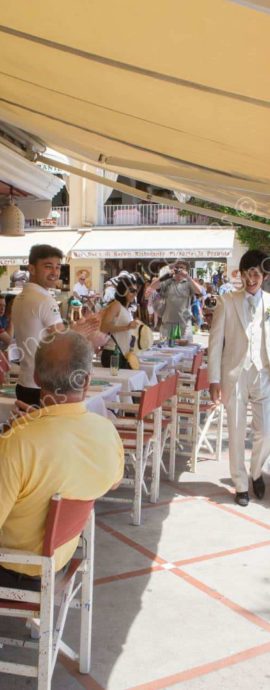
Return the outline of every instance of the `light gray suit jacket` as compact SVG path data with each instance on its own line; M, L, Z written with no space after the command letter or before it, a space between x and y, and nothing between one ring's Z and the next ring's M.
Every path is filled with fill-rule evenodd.
M222 401L226 404L228 401L241 372L247 355L249 346L248 325L245 320L243 302L245 295L245 290L229 293L219 298L215 309L210 333L208 355L208 369L209 381L221 384ZM265 325L264 329L266 349L270 368L270 294L262 291L263 307L263 316Z

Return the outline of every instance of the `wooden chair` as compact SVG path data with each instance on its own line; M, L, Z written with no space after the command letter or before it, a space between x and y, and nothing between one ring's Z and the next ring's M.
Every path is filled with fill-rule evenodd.
M161 380L167 377L172 375L172 371L177 372L181 375L182 379L186 376L188 381L192 376L194 381L199 368L202 364L204 355L203 350L199 350L201 351L196 352L192 359L187 363L185 360L180 362L172 367L168 367L164 368L160 371L158 376L159 380Z
M182 362L179 363L176 368L176 372L177 370L183 378L186 373L188 377L191 376L195 378L200 367L202 366L204 354L203 350L199 350L199 351L195 353L195 354L188 364L185 364Z
M138 397L139 403L112 402L108 401L107 405L110 410L117 410L132 416L115 417L114 423L122 440L125 454L125 475L120 486L134 488L132 516L133 525L140 525L141 521L142 491L144 491L149 497L150 502L156 502L159 494L160 462L161 438L161 419L160 384L156 384L136 395L136 391L131 393L133 397ZM146 466L150 467L150 477L149 488L146 476ZM111 501L120 500L115 494L113 498L109 497ZM106 496L104 500L109 500Z
M161 466L163 470L168 476L170 481L173 481L175 477L175 466L176 444L177 422L177 400L178 374L173 375L160 382L159 404L161 405L162 411L162 426L161 449ZM169 441L169 459L168 470L165 462L164 455L168 441Z
M203 366L198 369L195 381L179 378L177 411L178 419L178 430L177 437L178 441L184 441L191 444L190 463L192 472L195 472L200 449L204 445L213 456L215 452L216 461L220 461L222 442L223 410L223 404L216 406L211 402L209 395L209 385L207 367ZM215 423L216 447L215 451L208 438L208 432Z
M89 673L90 667L93 571L94 537L94 501L87 501L64 499L58 494L51 498L45 529L42 555L7 549L0 549L0 564L8 563L11 568L13 564L41 566L41 592L5 587L0 587L0 614L3 616L29 618L32 622L32 628L38 628L38 639L29 641L4 638L0 638L0 646L37 647L38 657L36 665L28 665L19 663L0 661L0 672L25 676L38 677L38 690L50 690L52 676L59 650L74 660L79 658L79 669L81 673ZM82 558L72 558L61 581L55 578L55 564L54 551L61 546L82 533ZM80 626L80 647L78 655L61 640L69 607L80 608L81 617ZM53 625L54 605L60 606L55 626ZM75 584L76 574L80 574L80 582ZM81 589L80 601L74 598Z
M6 379L6 377L11 367L7 357L4 353L5 352L0 351L0 386L1 384L2 386Z

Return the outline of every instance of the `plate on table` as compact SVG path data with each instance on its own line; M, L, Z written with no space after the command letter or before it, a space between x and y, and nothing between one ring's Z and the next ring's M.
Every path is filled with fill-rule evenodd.
M101 379L99 379L93 378L95 379L91 379L90 384L89 390L90 392L95 390L96 391L104 389L104 387L109 387L113 385L110 381ZM118 378L116 377L115 377L116 379Z
M10 384L10 385L3 386L0 390L0 395L7 397L14 398L16 398L15 387L15 383L14 385Z
M141 363L146 364L151 363L163 363L164 361L164 359L153 357L141 357L140 359Z

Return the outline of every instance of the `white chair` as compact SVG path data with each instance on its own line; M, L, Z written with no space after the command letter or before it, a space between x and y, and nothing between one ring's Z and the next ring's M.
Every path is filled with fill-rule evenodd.
M175 477L175 462L177 434L177 399L178 375L175 374L160 382L160 392L159 403L162 408L162 416L161 427L162 431L161 442L161 467L168 476L170 481L173 481ZM168 442L169 444L169 459L168 468L167 468L164 456L166 449Z
M190 464L192 473L196 471L197 462L200 449L205 446L212 455L215 455L217 461L220 460L222 444L223 410L223 404L216 406L211 402L209 395L209 385L207 368L203 366L198 369L195 381L179 377L177 410L178 418L178 427L177 440L186 442L191 445L191 452L187 451L190 456ZM214 434L216 437L216 449L215 451L208 437L209 432L213 425L215 429Z
M7 357L4 353L0 351L0 385L1 385L5 382L7 375L10 370L10 364Z
M8 563L11 569L13 564L41 566L41 592L5 587L0 587L0 615L5 616L30 619L32 630L38 629L38 639L26 641L9 638L0 638L0 646L5 646L37 648L38 659L36 665L29 665L0 660L0 672L24 676L38 677L38 690L50 690L52 677L59 650L70 658L79 660L79 669L81 673L89 673L91 653L92 599L93 579L94 529L94 518L93 501L86 501L63 499L57 493L51 500L46 523L42 555L7 549L0 549L0 564ZM54 550L82 533L82 558L72 558L62 580L55 579L55 565ZM80 630L79 655L62 641L62 637L69 607L80 608ZM54 627L54 605L60 607ZM80 601L74 598L81 589ZM79 583L74 581L77 573L80 577Z
M109 409L133 415L115 418L114 423L123 443L125 455L125 474L120 486L130 487L134 490L133 499L132 521L134 525L140 525L141 521L142 493L144 492L149 498L150 502L156 502L159 494L161 435L161 417L160 384L156 384L138 394L136 391L132 393L133 397L138 397L140 403L124 403L108 401L107 405ZM149 487L146 477L146 467L150 467L150 478ZM114 492L114 497L106 497L101 500L119 501Z

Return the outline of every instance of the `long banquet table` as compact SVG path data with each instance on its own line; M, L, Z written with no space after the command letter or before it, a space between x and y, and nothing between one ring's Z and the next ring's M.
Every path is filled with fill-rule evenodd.
M143 390L145 386L149 386L149 380L146 372L141 369L139 370L123 369L119 369L117 376L112 375L109 368L99 367L94 367L91 375L93 379L98 379L102 380L107 381L114 384L115 383L121 384L121 390L126 393L136 390Z
M101 415L105 417L109 416L106 407L106 400L116 401L118 399L118 395L121 389L121 383L117 381L113 383L109 383L103 387L101 386L90 386L86 396L85 402L87 410ZM8 397L0 394L0 424L3 424L7 422L14 406L16 398L14 397Z

